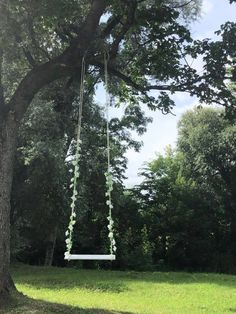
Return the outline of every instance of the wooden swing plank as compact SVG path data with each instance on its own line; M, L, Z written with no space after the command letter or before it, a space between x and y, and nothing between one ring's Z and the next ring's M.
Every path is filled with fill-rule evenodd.
M115 260L116 258L116 256L111 254L109 255L104 255L88 254L89 255L83 254L72 254L64 258L67 260Z

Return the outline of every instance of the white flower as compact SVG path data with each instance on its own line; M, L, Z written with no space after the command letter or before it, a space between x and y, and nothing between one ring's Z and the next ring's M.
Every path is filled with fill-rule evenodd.
M76 196L74 194L71 198L74 203L76 200Z
M114 223L112 219L110 217L109 221L109 225L112 226Z
M68 228L71 232L73 229L73 225L70 224L68 227Z
M66 252L65 252L64 256L67 260L70 256L70 253L68 251Z

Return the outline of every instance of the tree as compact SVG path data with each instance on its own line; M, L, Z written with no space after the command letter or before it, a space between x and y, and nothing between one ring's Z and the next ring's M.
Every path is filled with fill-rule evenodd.
M202 187L208 195L209 199L214 199L215 203L224 208L224 216L230 227L230 235L228 247L235 260L236 258L236 180L236 129L235 118L229 120L225 116L224 111L215 109L200 108L185 113L179 123L179 129L178 148L184 155L184 166L193 179L197 181Z
M159 108L168 113L173 105L173 103L166 92L187 91L203 100L216 101L229 107L235 105L233 97L226 87L224 81L227 65L234 66L235 42L235 24L231 23L222 28L222 40L215 43L207 41L193 43L187 28L181 24L179 13L185 5L183 1L180 6L174 1L167 2L150 0L144 1L133 0L127 1L98 0L77 2L72 0L65 2L61 0L45 1L37 1L3 0L0 6L1 33L0 40L0 202L0 293L7 293L12 285L9 273L10 251L10 201L14 156L18 129L23 116L36 94L44 87L56 80L61 80L66 77L70 77L67 86L80 77L82 58L86 55L87 71L94 84L100 80L101 73L104 69L104 50L109 54L109 62L108 71L112 77L110 91L123 102L137 103L141 101L153 108ZM205 54L205 60L208 65L202 74L198 75L196 71L182 62L189 54L194 57L200 54ZM160 96L156 99L149 94L153 90L160 90ZM190 1L189 7L196 2Z
M215 239L212 235L217 228L217 224L214 207L210 207L204 194L191 176L187 176L184 170L183 154L179 152L175 152L169 147L166 152L165 156L160 155L150 163L143 173L145 179L137 189L140 202L140 207L144 221L149 229L149 240L153 245L153 259L154 265L161 265L161 261L168 267L174 269L181 269L186 268L190 269L205 270L213 269L216 247L216 243Z

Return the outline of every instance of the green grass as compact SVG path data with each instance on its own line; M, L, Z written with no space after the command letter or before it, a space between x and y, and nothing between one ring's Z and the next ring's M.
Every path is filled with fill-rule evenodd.
M183 314L206 313L236 313L236 276L208 274L174 273L150 272L144 273L130 272L108 271L83 270L56 268L49 268L24 266L13 270L13 276L16 283L17 289L30 298L18 298L17 303L10 309L5 309L3 313L81 313L86 314L91 313L96 314L127 313L151 313L155 314L162 313L179 313ZM40 302L36 302L31 299L40 300Z

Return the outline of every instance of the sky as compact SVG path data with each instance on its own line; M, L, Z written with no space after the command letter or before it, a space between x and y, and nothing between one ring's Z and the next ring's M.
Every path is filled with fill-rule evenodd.
M125 154L128 159L128 165L126 173L127 178L124 183L127 187L131 187L141 182L143 178L137 175L147 162L153 160L158 153L164 154L166 146L170 145L175 148L177 137L177 125L180 118L185 111L192 108L198 104L197 99L188 95L187 93L177 93L173 98L176 105L173 111L174 115L164 115L157 111L153 112L141 105L147 116L153 117L153 122L148 125L146 134L138 137L134 132L133 137L143 142L143 145L141 149L138 153L131 149ZM201 16L199 19L190 25L192 35L194 39L213 38L215 37L214 32L219 29L221 25L228 21L236 22L236 4L230 5L228 0L203 0L203 4ZM119 116L122 112L122 108L112 111L111 116ZM104 98L103 91L99 89L97 97L98 101ZM194 66L199 69L201 66L201 61L196 59Z

